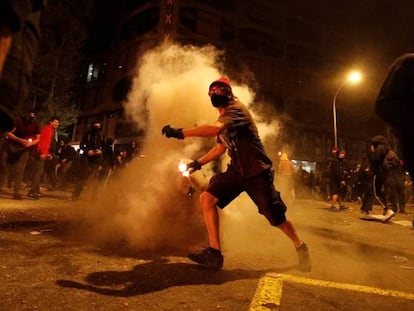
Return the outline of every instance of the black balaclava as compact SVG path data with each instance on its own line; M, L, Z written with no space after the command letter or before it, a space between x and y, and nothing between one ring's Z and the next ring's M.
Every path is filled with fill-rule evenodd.
M221 107L227 107L230 103L232 101L233 97L232 89L230 85L230 81L226 78L223 77L215 81L210 84L209 89L208 96L209 94L212 105L216 108Z

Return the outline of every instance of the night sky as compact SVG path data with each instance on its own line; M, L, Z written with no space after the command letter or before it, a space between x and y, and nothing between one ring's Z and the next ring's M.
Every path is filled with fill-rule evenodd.
M341 46L344 50L338 52L349 58L349 62L359 63L366 66L368 71L370 66L380 66L371 73L384 73L385 67L388 67L395 58L404 53L414 51L414 1L410 0L350 0L346 1L340 0L303 0L303 2L313 3L315 9L306 11L315 17L324 20L327 26L327 33L331 29L336 30L349 40Z
M344 89L339 98L339 109L347 109L352 107L356 114L376 117L374 111L374 103L380 87L392 62L403 53L414 52L414 0L301 0L288 5L295 6L299 16L304 14L305 20L314 20L324 28L320 32L321 40L328 38L332 44L326 46L326 50L321 51L322 58L330 59L329 70L326 76L327 84L326 93L334 95L335 90L344 78L344 74L350 69L358 69L362 72L364 79L356 89ZM346 104L355 103L351 106Z

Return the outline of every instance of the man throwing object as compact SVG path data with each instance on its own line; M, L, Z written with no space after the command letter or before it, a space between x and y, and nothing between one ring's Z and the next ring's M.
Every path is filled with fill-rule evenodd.
M220 269L223 265L223 256L221 252L219 229L219 217L217 207L223 209L240 194L245 191L257 206L259 213L265 216L272 226L276 226L291 239L297 251L299 262L299 268L303 271L310 271L311 265L307 246L299 237L292 223L286 218L285 213L287 209L274 185L274 172L272 168L272 162L266 154L255 123L248 109L234 96L228 79L222 77L210 84L208 94L214 107L218 110L219 116L218 120L211 124L185 129L172 127L168 125L163 127L162 134L169 138L183 139L189 137L217 137L217 142L215 146L197 160L186 165L190 172L201 169L203 165L218 158L227 151L231 160L225 172L219 173L211 178L208 188L200 195L200 202L208 235L209 247L203 249L197 253L192 253L188 255L190 259L203 266L214 269Z

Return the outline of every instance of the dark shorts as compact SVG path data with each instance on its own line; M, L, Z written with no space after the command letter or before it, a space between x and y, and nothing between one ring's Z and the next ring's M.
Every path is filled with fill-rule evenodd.
M230 168L226 172L217 174L211 178L207 191L219 200L217 206L222 209L226 206L243 192L245 191L257 206L260 214L264 215L273 226L277 226L286 221L285 213L287 209L280 196L280 193L274 188L274 174L272 170L267 170L257 176L250 178L244 178Z

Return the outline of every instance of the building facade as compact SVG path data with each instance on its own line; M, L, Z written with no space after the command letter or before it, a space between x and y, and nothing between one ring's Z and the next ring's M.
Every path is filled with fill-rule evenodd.
M126 99L141 55L148 49L156 46L166 40L198 46L212 44L225 52L225 64L230 76L234 73L254 88L258 100L269 116L276 115L283 120L282 134L274 143L274 149L270 152L287 151L292 159L320 162L327 158L333 145L332 114L332 99L336 85L326 83L326 77L334 75L336 63L341 68L343 61L337 53L329 53L331 46L346 42L339 32L327 31L327 22L312 13L316 2L312 1L263 0L120 0L110 6L112 30L102 47L89 54L83 66L74 100L82 112L73 135L75 141L79 139L93 119L103 120L105 134L112 137L141 136L134 125L123 113L123 103ZM343 120L348 120L339 125L339 145L347 150L348 158L357 160L365 153L366 141L370 134L360 126L352 126L360 121L351 114L348 118L346 108L337 110Z

